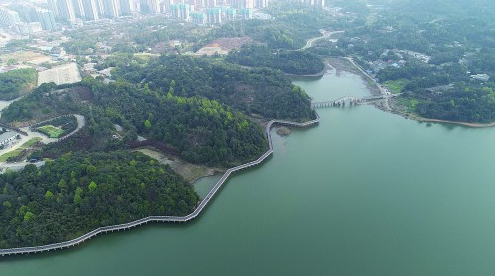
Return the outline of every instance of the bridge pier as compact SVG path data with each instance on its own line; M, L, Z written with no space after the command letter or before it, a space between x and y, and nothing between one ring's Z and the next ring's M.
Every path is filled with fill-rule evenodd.
M350 106L353 106L362 104L377 100L379 100L387 98L387 96L385 95L379 95L377 96L370 96L361 98L357 98L349 96L343 97L339 99L331 101L319 102L315 102L311 103L311 107L312 109L328 107L345 107L347 103L348 102Z

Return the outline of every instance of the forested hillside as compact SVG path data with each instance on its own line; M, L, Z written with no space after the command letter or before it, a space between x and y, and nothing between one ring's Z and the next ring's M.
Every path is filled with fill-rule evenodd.
M267 46L261 45L248 45L243 46L239 51L233 51L227 56L226 60L230 62L252 67L266 67L280 70L287 74L302 75L311 75L320 73L325 67L324 62L317 56L311 53L300 51L289 51L283 50L273 53Z
M136 139L136 134L140 134L165 147L175 154L190 162L228 167L252 160L260 156L267 149L267 142L263 128L252 120L249 115L255 114L263 117L301 121L315 118L310 106L310 99L300 88L293 85L282 73L269 69L247 69L234 65L209 59L178 56L164 56L146 65L119 65L116 70L117 82L106 84L91 78L83 80L81 84L57 87L52 84L45 84L36 89L33 93L9 106L2 114L2 121L9 123L51 117L63 114L82 114L88 118L87 129L63 144L55 146L51 145L45 146L46 153L40 153L36 157L56 157L70 150L92 150L97 151L127 148L129 143ZM113 123L124 127L125 132L118 134L119 139L111 138L115 135Z
M33 165L29 165L21 172L10 172L0 175L0 248L41 245L69 240L99 227L128 222L152 215L185 215L191 213L197 205L198 197L192 187L166 166L161 165L141 153L113 152L112 153L68 154L54 161L50 161L44 166L38 169Z
M100 108L115 121L128 121L137 128L138 133L150 135L154 139L171 146L178 151L183 158L194 163L229 166L254 159L262 154L268 145L263 129L244 115L212 100L196 97L186 97L174 96L172 91L166 93L146 89L142 91L127 83L120 83L105 85L99 82L87 80L84 85L91 85L94 96L93 103Z
M310 107L310 98L300 89L292 85L289 79L279 72L273 70L254 68L249 70L225 63L210 61L206 59L195 58L184 56L163 56L143 68L129 66L117 68L115 74L128 81L135 83L145 83L148 88L161 94L170 93L177 96L186 97L201 96L232 107L243 112L248 115L255 113L265 117L303 121L314 118L314 114Z
M115 80L107 84L98 79L86 78L79 83L67 85L44 84L3 110L1 120L5 123L29 125L65 114L80 114L86 118L86 126L69 138L37 148L29 158L54 158L40 168L30 164L21 172L6 172L0 176L0 247L5 248L46 244L68 240L102 226L124 223L152 215L187 215L193 211L199 199L191 186L167 166L160 165L154 160L132 150L143 145L152 147L193 163L227 168L257 159L268 149L268 142L261 121L273 118L302 121L314 118L314 113L310 106L310 98L281 72L271 69L247 69L216 59L175 56L163 56L158 59L136 63L131 55L123 55L115 60L116 69L113 73ZM137 142L137 134L146 137Z

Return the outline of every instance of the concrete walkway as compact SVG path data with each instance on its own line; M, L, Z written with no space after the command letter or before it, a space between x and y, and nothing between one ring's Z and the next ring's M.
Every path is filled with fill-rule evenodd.
M33 138L40 138L42 143L45 144L54 143L71 136L79 131L86 125L86 121L84 116L76 114L71 114L76 117L78 125L76 129L72 132L65 136L61 138L50 138L45 135L38 132L31 131L29 127L20 128L24 131L29 135L20 135L21 139L15 140L15 144L12 145L6 149L0 151L0 155L13 151L19 148L28 141ZM0 168L7 169L13 169L20 170L25 166L31 163L22 162L12 163L0 162Z

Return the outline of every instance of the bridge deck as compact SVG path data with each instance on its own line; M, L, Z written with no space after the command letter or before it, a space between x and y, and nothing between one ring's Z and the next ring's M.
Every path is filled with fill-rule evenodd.
M346 101L352 104L360 104L367 103L371 101L379 100L387 98L387 96L385 95L378 95L376 96L371 96L367 97L357 98L350 96L341 97L341 98L334 100L331 101L313 102L311 104L312 109L317 108L329 107L340 106L345 105Z

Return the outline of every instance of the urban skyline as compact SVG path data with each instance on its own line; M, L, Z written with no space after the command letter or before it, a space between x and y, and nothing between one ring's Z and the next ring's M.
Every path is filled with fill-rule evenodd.
M142 14L171 14L172 17L200 24L218 24L224 21L239 19L252 19L254 9L268 8L269 0L47 0L45 5L36 4L29 1L14 2L10 0L10 5L0 5L0 25L10 28L16 32L27 34L45 30L49 31L59 29L60 24L82 24L86 21L95 21L105 18L112 19L124 16L132 16ZM316 6L325 7L325 0L296 0L294 1Z

